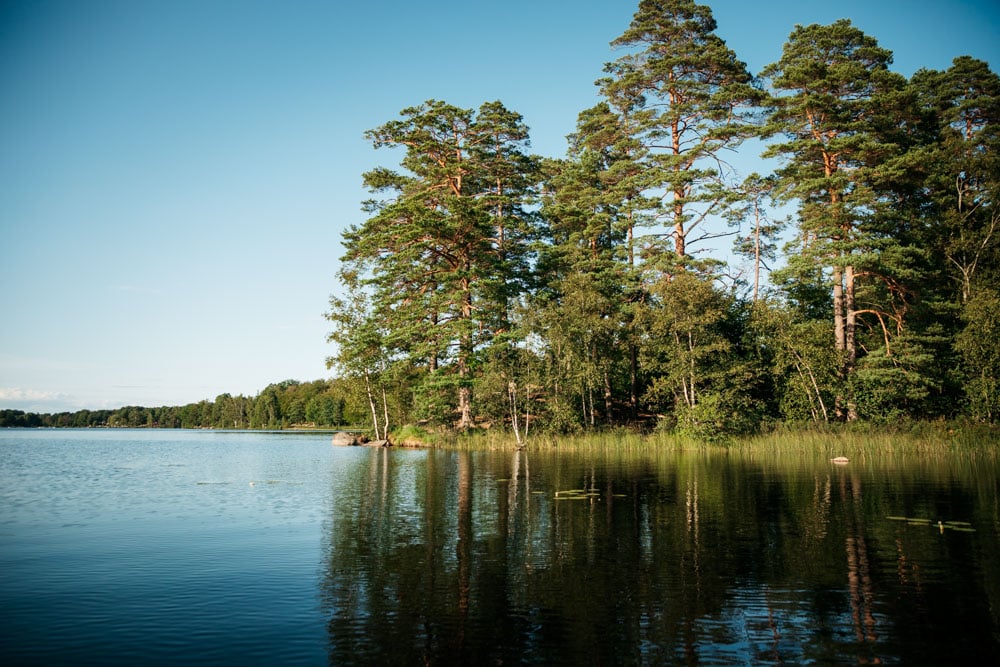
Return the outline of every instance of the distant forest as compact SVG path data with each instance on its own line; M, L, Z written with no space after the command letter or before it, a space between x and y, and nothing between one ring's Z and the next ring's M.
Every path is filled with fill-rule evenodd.
M564 159L530 154L529 131L520 114L493 100L472 110L434 99L412 106L365 136L399 166L381 166L362 175L372 197L362 205L368 219L346 230L339 285L330 301L332 368L366 388L370 426L382 436L401 424L421 422L464 430L489 424L521 437L527 430L561 432L636 425L707 437L756 431L775 423L890 422L901 419L967 418L994 423L1000 415L1000 77L985 62L961 55L945 70L920 69L908 78L891 70L893 54L849 21L793 26L778 60L752 73L718 34L710 7L687 0L643 0L623 33L612 42L616 56L596 81L600 102L580 112ZM739 149L773 159L770 174L740 174L729 162Z
M347 384L334 380L320 380L302 383L292 379L268 386L255 397L220 395L213 401L206 400L181 406L148 407L128 406L112 410L84 410L51 414L41 414L8 409L0 410L0 427L54 427L205 428L228 429L276 429L296 427L335 427L363 422L365 413L348 408L349 402L364 407L357 399L351 401Z

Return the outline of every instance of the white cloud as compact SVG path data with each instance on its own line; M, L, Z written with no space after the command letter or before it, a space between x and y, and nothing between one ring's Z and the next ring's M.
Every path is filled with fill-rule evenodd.
M40 401L64 400L70 397L66 394L57 392L47 392L30 389L12 388L0 388L0 400L23 401L23 400Z
M69 410L75 409L72 395L61 392L42 391L38 390L12 387L0 387L0 408L8 408L19 409L34 412L47 412Z

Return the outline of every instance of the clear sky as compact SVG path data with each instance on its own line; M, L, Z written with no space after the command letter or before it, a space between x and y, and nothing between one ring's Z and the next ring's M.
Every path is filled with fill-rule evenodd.
M272 381L329 378L326 310L342 249L339 238L346 225L363 221L361 174L379 163L395 167L394 154L372 150L362 133L396 117L401 109L431 98L470 108L496 98L525 117L536 153L561 157L578 112L597 102L593 82L615 54L607 44L626 29L638 0L366 0L3 0L0 4L0 407L49 411L185 404L226 393L254 395ZM1000 70L1000 3L995 0L767 0L714 0L718 33L755 72L778 57L794 24L829 23L845 16L895 54L895 70L908 76L921 67L944 69L959 55L978 57Z

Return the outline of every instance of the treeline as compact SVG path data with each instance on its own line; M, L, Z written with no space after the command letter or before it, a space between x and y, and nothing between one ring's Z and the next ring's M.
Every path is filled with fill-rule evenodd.
M303 383L291 379L268 386L255 397L220 395L213 401L206 400L181 406L148 407L128 406L112 410L86 410L48 414L31 413L18 410L0 410L0 427L74 427L187 428L248 429L279 429L293 427L336 427L363 422L365 406L348 383L335 380L320 380Z
M653 426L704 436L757 430L768 423L953 418L995 421L1000 413L1000 133L1000 80L987 63L962 55L945 71L922 69L908 79L891 70L892 54L848 21L794 27L778 61L753 74L717 33L711 9L687 0L643 0L625 32L612 43L619 55L596 82L601 102L580 113L564 159L529 154L529 132L521 116L497 101L470 110L433 99L366 133L375 148L395 149L400 168L380 167L364 174L367 220L346 230L338 291L331 299L331 367L363 389L369 423L378 436L411 421L464 429L488 424L510 430L518 440L534 428L562 432L626 424ZM757 139L777 167L769 174L738 174L726 160L749 139ZM723 243L740 260L726 263Z

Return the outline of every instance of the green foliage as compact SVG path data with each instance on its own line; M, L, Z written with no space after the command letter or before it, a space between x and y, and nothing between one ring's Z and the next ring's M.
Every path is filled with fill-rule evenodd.
M647 340L642 353L643 367L655 378L646 396L663 406L665 402L676 408L694 408L700 400L703 389L719 379L724 359L729 355L731 344L722 333L721 327L732 301L719 291L708 281L689 273L682 273L670 280L661 281L655 288L653 301L643 312L641 317Z
M41 414L13 409L2 409L0 413L0 428L79 428L102 427L107 426L108 420L113 412L109 410L83 410L75 412L65 412L54 414Z
M669 416L666 422L683 435L715 441L732 434L754 432L765 421L768 413L767 396L770 392L764 364L759 356L760 349L751 336L743 305L706 279L684 272L657 287L650 305L642 314L646 338L641 357L644 369L652 379L645 396L647 403Z
M416 447L437 446L447 441L441 434L419 426L409 424L401 427L393 431L390 436L390 441L395 445L407 447Z
M888 69L893 56L844 18L830 25L796 26L785 45L780 60L763 69L773 89L764 136L782 138L769 146L764 156L784 157L784 165L777 171L776 194L780 200L798 203L799 234L795 260L789 262L785 274L799 284L829 285L835 349L842 354L840 392L849 388L859 354L858 327L875 319L888 340L891 321L901 328L906 306L906 285L914 279L909 249L900 245L899 234L887 221L900 221L887 210L896 204L883 172L898 161L904 148L892 142L900 134L898 110L905 105L905 79ZM839 392L834 407L838 419L854 419L858 416L855 398Z
M936 362L933 353L916 337L900 336L894 342L892 349L880 348L866 355L861 361L852 381L852 394L857 402L860 416L871 421L887 423L911 416L928 416L928 399L939 387L935 385L934 366Z
M450 427L490 426L490 433L555 434L633 426L713 440L764 429L774 422L825 424L859 419L886 424L905 418L967 415L996 420L997 373L991 356L993 283L1000 279L1000 218L997 214L1000 81L986 64L963 56L947 72L919 71L908 81L890 69L892 54L848 21L795 27L777 61L762 70L768 94L716 32L711 10L690 0L642 0L625 32L612 43L620 53L597 82L600 101L579 114L565 158L541 160L526 153L527 133L520 116L494 101L472 111L431 100L367 134L375 146L401 149L400 170L376 168L363 176L374 198L365 204L367 223L348 229L341 281L346 293L331 299L332 340L339 348L330 362L352 386L378 433L380 420ZM719 259L694 255L696 243L728 234L725 224L741 227L735 249L753 263L752 303L735 299L740 282ZM754 133L766 143L765 155L783 159L776 172L733 181L722 157ZM772 205L792 206L797 228L779 254L781 224L767 215Z
M990 70L987 63L965 56L955 58L951 68L945 71L920 70L914 74L910 84L911 91L923 108L932 110L924 122L928 135L919 152L920 161L914 164L914 171L923 178L923 203L933 223L920 239L942 263L941 270L951 281L953 295L963 303L969 300L975 283L986 284L997 279L998 255L1000 251L1000 210L997 205L1000 194L1000 77Z
M604 68L608 76L597 82L606 102L601 108L600 128L615 128L599 136L614 138L600 143L613 146L616 160L607 166L609 174L618 187L612 190L625 210L637 209L636 221L668 226L671 233L664 235L657 228L645 241L648 261L659 260L668 271L693 263L689 245L718 233L704 230L711 223L711 211L730 198L719 161L724 152L737 147L751 132L754 108L762 97L745 65L715 32L717 26L709 7L689 0L642 0L627 30L611 44L625 53ZM673 243L670 249L659 247L666 239Z
M401 117L366 133L375 148L394 147L403 149L399 172L380 167L363 175L374 198L364 205L370 216L362 226L352 226L345 234L346 253L340 279L350 292L349 301L333 299L330 318L340 325L330 337L342 347L337 362L363 376L367 384L373 422L378 432L377 395L386 388L373 385L392 363L401 359L424 369L426 377L418 381L417 405L433 420L447 419L449 405L455 403L457 426L469 429L474 417L472 388L478 351L509 329L512 309L529 285L537 221L530 205L537 180L538 160L525 153L529 135L520 116L497 102L485 102L477 112L434 100L402 110ZM440 400L451 390L455 399Z
M436 370L432 372L420 374L414 383L413 388L414 397L413 406L413 416L417 421L436 427L448 427L456 423L456 417L457 375L440 370Z
M332 427L360 423L357 407L352 407L352 384L341 380L319 380L303 383L291 379L268 386L255 397L233 396L227 393L217 396L214 401L205 400L180 406L143 407L127 406L114 410L68 412L55 414L38 414L12 410L0 410L0 427L75 427L159 428L274 429L293 427Z
M963 320L966 327L956 336L955 347L961 356L970 416L976 420L993 423L1000 420L1000 290L983 287L978 289L963 309Z
M334 426L343 424L345 401L342 397L338 397L328 394L321 394L312 398L304 409L304 418L317 426Z

